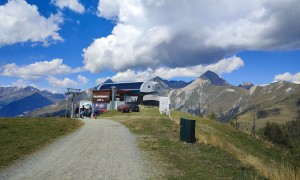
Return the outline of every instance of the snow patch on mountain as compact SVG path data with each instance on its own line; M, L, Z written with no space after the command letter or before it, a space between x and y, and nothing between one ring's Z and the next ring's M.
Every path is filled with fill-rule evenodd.
M286 89L285 92L288 93L295 91L294 90L294 89L290 87Z
M233 89L226 89L226 92L235 93L237 92Z
M250 88L250 96L253 94L257 87L258 86L254 86Z

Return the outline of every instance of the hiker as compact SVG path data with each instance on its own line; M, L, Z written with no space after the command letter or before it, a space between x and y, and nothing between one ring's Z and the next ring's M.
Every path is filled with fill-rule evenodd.
M94 114L94 118L97 119L98 112L98 108L94 108L94 112L93 110Z
M84 116L86 113L85 112L86 110L83 104L81 110L80 114L80 118L84 118Z
M74 114L75 114L75 118L78 118L79 116L79 108L76 104Z
M87 116L90 116L91 119L93 116L93 111L91 105L88 110L88 112Z

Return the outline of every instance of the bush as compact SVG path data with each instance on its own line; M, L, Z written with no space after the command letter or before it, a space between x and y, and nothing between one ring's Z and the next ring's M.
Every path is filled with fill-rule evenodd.
M263 134L267 139L275 144L287 147L288 145L288 135L285 127L283 126L281 126L275 123L271 123L267 122L266 126L263 132Z
M213 111L209 113L208 118L212 120L216 120L216 116L214 112L215 111Z
M300 152L300 119L296 119L298 120L291 121L281 125L275 123L271 123L267 122L266 127L261 130L260 133L263 138L277 145L285 147L289 149L295 154L299 154Z

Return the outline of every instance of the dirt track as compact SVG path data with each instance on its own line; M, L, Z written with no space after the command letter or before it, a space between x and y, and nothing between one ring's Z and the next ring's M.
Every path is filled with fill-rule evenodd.
M147 163L137 148L134 136L130 134L129 130L124 126L119 123L110 120L84 119L85 125L75 132L54 142L54 143L24 160L19 162L5 170L0 172L0 179L84 179L147 179L148 174L146 169Z

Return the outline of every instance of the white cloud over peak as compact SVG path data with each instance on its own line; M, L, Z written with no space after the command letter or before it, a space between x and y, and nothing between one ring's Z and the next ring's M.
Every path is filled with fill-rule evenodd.
M80 75L78 75L77 78L79 83L83 85L87 84L89 80L87 77Z
M95 81L96 85L98 85L105 82L107 80L111 78L112 77L106 76L108 77L104 77L96 79L96 83Z
M39 89L38 86L28 81L22 79L18 79L16 82L12 82L11 86L12 84L12 86L23 87L31 86Z
M288 72L287 72L283 74L279 74L274 77L274 81L288 81L298 84L300 84L300 72L299 72L295 74L294 75Z
M0 6L0 47L6 45L11 45L16 43L33 42L40 42L47 46L52 43L59 41L63 41L62 37L59 35L58 31L60 30L59 26L63 21L62 15L59 13L54 15L52 14L47 18L39 14L37 6L28 4L25 0L10 0L5 4Z
M72 69L72 68L64 64L62 59L54 59L51 61L45 61L35 62L35 63L24 66L19 66L14 63L10 64L7 64L2 67L2 71L0 75L7 76L15 77L19 77L25 79L37 79L42 77L43 76L55 75L68 74L79 72L83 71L82 70L81 68Z
M238 57L234 56L233 57L225 59L223 59L216 63L210 65L204 66L206 65L200 65L187 67L173 68L159 68L155 70L148 68L147 70L143 71L136 71L129 69L125 71L117 73L117 74L112 77L100 78L96 80L97 85L98 84L102 83L108 79L112 79L115 82L125 82L136 81L134 82L141 81L147 81L155 77L155 76L159 76L164 79L169 79L179 77L190 77L195 78L199 77L208 70L214 71L215 72L220 75L225 73L229 73L243 66L244 64L243 60Z
M52 76L48 77L47 79L50 85L57 87L74 87L78 86L78 82L75 81L69 78L59 79Z
M244 63L242 59L238 57L234 56L230 58L223 59L216 63L208 65L199 65L186 67L170 68L158 68L155 72L156 75L161 77L165 79L168 79L176 77L191 77L195 78L198 77L207 71L210 70L220 75L225 73L229 73L233 71L238 69L244 65Z
M68 8L76 12L81 14L84 13L85 9L83 5L77 0L52 0L50 1L61 9L66 8Z
M55 76L49 76L47 79L49 84L59 89L60 88L70 87L74 87L81 86L87 84L87 82L90 80L84 76L80 75L78 75L77 78L77 80L73 80L67 77L63 79L59 79L54 77Z
M124 71L128 69L145 69L150 68L155 70L162 67L177 68L191 67L201 65L207 65L215 63L227 56L245 50L287 50L300 48L300 21L297 20L300 15L300 3L296 0L263 0L248 0L244 1L236 0L218 0L206 1L192 0L188 1L184 0L179 0L175 3L171 0L161 0L157 1L149 0L138 0L134 1L126 0L100 0L98 8L98 16L108 19L117 21L111 35L97 39L88 47L83 50L85 68L91 72L97 73L107 69L115 71Z
M155 77L155 73L152 69L148 69L145 71L136 71L128 69L129 70L123 71L125 72L120 72L118 73L112 77L111 76L112 81L117 82L129 82L134 81L132 82L146 81L150 79Z

